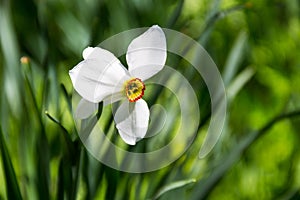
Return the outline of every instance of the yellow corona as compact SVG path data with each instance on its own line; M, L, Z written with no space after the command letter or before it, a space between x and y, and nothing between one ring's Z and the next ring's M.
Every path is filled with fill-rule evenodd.
M125 92L127 97L130 102L135 102L141 98L144 94L145 86L141 79L137 78L132 78L125 82Z

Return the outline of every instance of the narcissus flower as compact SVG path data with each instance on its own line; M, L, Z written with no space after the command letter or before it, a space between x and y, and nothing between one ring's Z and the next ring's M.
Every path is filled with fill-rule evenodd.
M78 105L76 112L76 118L83 119L89 117L97 108L97 103L103 101L105 105L125 99L118 108L114 116L116 127L121 137L127 144L134 145L141 139L145 137L148 127L150 111L147 104L142 98L146 89L144 81L150 78L163 69L167 57L166 48L166 39L163 31L159 26L154 25L141 35L136 38L129 44L126 55L128 71L112 53L104 49L97 47L88 47L83 52L83 60L71 70L69 72L74 88L82 98Z

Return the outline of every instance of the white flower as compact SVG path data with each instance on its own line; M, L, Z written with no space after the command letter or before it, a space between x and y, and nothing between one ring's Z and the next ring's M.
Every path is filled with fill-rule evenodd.
M166 39L163 31L159 26L154 25L141 35L133 40L129 45L126 54L126 58L128 66L128 71L112 53L104 49L97 47L93 48L88 46L83 52L83 58L85 59L72 69L68 71L75 89L83 99L79 103L76 112L76 117L82 119L86 118L92 114L97 108L97 103L103 101L104 105L125 99L115 113L114 118L118 131L122 139L128 144L135 145L137 141L145 137L148 127L150 113L147 104L142 98L145 88L144 81L155 75L164 67L167 55L166 50Z

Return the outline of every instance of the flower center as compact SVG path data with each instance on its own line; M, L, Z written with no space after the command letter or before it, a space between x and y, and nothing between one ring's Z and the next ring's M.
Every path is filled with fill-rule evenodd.
M135 102L141 98L144 94L145 86L141 79L137 78L132 78L125 82L125 89L126 95L129 101L131 102Z

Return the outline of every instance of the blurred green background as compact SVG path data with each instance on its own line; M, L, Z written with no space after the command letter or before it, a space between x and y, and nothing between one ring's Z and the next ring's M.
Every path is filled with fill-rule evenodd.
M0 0L0 7L0 148L0 199L174 199L300 199L300 122L300 13L300 2L296 0L255 0L251 1L225 0L164 0L113 0L109 1L95 0ZM190 81L198 95L199 106L201 110L201 121L196 139L186 153L171 165L157 171L140 174L131 174L112 169L98 162L85 149L78 138L72 115L71 100L73 88L67 72L82 60L81 51L88 46L95 46L110 36L129 29L150 26L154 24L179 31L193 38L205 47L218 67L222 75L226 89L228 101L227 118L221 138L211 154L202 160L197 157L209 123L210 115L210 100L208 91L200 76L194 76L188 69L188 64L171 54L167 60ZM139 143L134 152L147 145L147 140ZM163 96L158 99L160 104L168 103L168 99ZM111 128L114 135L113 140L119 139L115 130ZM107 127L114 126L108 122Z

